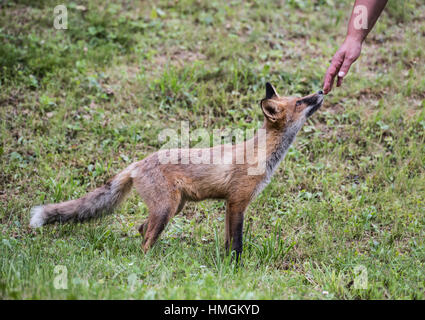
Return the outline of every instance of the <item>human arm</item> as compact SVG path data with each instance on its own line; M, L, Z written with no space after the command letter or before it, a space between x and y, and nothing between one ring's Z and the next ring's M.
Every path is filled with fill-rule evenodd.
M332 89L335 77L337 76L337 86L339 87L342 83L342 81L348 72L351 66L357 59L360 55L363 42L375 24L387 3L389 0L356 0L350 18L346 38L344 42L335 54L327 71L325 77L323 90L325 94L329 93Z

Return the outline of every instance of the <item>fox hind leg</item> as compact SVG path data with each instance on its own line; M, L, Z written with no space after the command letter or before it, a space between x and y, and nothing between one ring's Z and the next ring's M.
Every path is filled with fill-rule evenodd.
M150 197L146 202L149 212L148 219L139 227L139 231L144 238L142 246L144 251L147 252L157 240L159 236L171 218L177 214L184 206L184 201L179 190L162 190L155 194L155 197Z
M143 242L143 249L146 253L157 240L160 234L164 229L171 217L171 212L170 208L164 208L163 210L155 211L150 212L147 224Z
M148 220L147 220L141 224L138 229L139 232L142 237L146 237L145 236L147 229Z
M180 198L179 201L174 201L166 205L161 208L155 208L150 211L148 219L146 223L142 225L144 234L143 249L146 253L157 240L160 235L171 218L177 214L181 210L183 206Z

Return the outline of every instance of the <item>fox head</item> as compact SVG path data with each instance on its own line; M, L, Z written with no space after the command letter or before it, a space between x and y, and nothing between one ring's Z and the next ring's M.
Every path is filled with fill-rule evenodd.
M266 97L262 99L260 104L268 125L269 127L284 128L296 126L299 129L306 120L316 111L321 107L323 100L323 91L321 90L316 93L303 97L282 97L278 95L274 87L270 83L266 83Z

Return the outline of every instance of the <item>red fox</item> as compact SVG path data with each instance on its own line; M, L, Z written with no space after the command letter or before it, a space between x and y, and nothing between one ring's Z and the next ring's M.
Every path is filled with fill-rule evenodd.
M265 187L304 123L311 115L321 107L323 100L323 91L302 98L292 97L280 97L271 83L266 83L266 96L260 103L265 119L262 127L253 138L238 144L221 145L210 148L161 150L140 161L133 163L108 181L105 185L89 193L80 199L34 207L31 211L30 226L35 228L53 222L83 221L111 213L124 199L133 185L149 209L148 219L138 228L143 238L142 248L145 252L153 245L171 218L180 212L187 201L200 201L206 199L224 199L228 203L225 221L225 246L227 251L235 251L237 260L242 252L243 218L249 204ZM203 152L209 156L217 151L221 151L223 157L233 159L225 163L190 163L190 158ZM249 148L254 148L254 161L234 161L234 155ZM165 163L161 160L174 152L178 163ZM259 173L250 174L250 169L262 167L265 169ZM259 133L263 129L265 144L261 144Z

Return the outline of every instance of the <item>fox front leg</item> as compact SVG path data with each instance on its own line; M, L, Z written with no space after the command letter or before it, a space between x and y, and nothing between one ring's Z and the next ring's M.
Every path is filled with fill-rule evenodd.
M226 248L227 252L229 252L230 245L236 256L236 262L239 263L243 248L243 225L244 213L250 201L230 201L230 199L227 203L226 222Z

